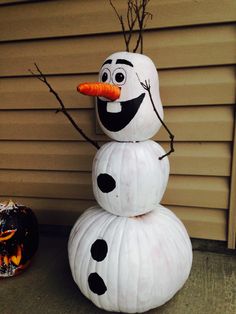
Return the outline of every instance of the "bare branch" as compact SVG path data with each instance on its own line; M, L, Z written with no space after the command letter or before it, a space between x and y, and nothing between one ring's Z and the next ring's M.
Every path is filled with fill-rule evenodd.
M126 31L125 23L122 16L118 12L112 1L113 0L110 0L110 3L116 14L120 22L122 29L122 31L126 46L126 51L129 51L129 47L132 36L134 33L134 28L137 23L139 29L138 34L138 38L134 50L133 48L133 52L136 52L140 45L140 52L143 53L143 31L147 23L147 20L151 17L152 19L152 14L146 11L146 8L150 0L128 0L127 3L127 11L126 15L127 25L127 29Z
M121 26L124 39L126 47L126 51L129 51L129 43L127 41L125 27L123 20L123 18L121 14L120 16L117 10L112 2L112 0L108 1L110 2L110 4L114 10L117 16L119 21L120 21Z
M160 116L154 104L154 102L151 94L151 90L150 81L145 80L145 82L144 83L140 81L140 83L144 89L148 92L151 103L152 103L153 109L159 120L169 135L170 141L170 149L167 153L160 157L159 156L159 160L161 160L165 157L169 155L173 152L174 152L174 136L169 129Z
M132 36L134 27L136 23L137 19L137 16L135 15L134 6L133 0L129 0L128 3L127 15L127 19L129 30L127 38L126 38L128 45L129 46Z
M64 104L58 93L56 92L48 81L46 77L39 68L37 64L35 62L34 64L38 73L34 73L30 68L29 71L34 77L35 77L45 84L46 84L49 89L50 92L55 96L61 107L61 109L58 109L57 108L56 113L61 112L64 114L73 126L79 133L81 136L98 149L100 148L97 142L96 142L89 138L77 124L72 117L68 112L66 109Z
M136 52L139 46L140 46L140 53L143 53L143 32L146 26L147 22L147 21L150 17L152 20L152 14L146 11L146 7L148 4L150 0L141 0L138 4L138 0L135 0L135 10L138 20L139 30L139 34L137 42L133 52Z

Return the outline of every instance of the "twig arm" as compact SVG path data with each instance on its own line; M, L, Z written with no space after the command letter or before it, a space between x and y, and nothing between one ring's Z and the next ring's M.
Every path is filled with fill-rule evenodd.
M84 132L77 124L70 114L68 112L66 109L64 104L58 93L56 92L48 81L46 77L39 68L37 64L35 62L34 64L36 69L38 73L34 73L33 71L29 69L29 72L35 77L45 84L49 89L49 90L55 97L59 103L61 107L61 109L57 109L56 112L56 113L61 112L64 114L73 126L85 140L92 144L92 145L98 149L100 148L100 147L97 142L89 138Z
M161 123L167 132L169 136L170 140L170 149L167 153L160 157L159 156L159 160L161 160L165 157L169 155L174 152L174 136L171 132L170 130L164 122L158 112L154 104L154 102L151 93L150 86L150 82L146 81L144 83L140 81L140 83L145 90L147 90L149 97L153 107L154 111L158 118Z

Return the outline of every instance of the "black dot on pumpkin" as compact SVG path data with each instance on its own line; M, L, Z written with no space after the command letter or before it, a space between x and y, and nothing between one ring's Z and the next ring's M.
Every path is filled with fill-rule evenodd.
M108 193L114 190L116 186L116 182L112 176L108 174L104 173L100 174L99 174L97 178L97 183L100 190L104 193Z
M108 251L108 247L106 241L102 239L98 239L92 244L91 249L91 254L93 259L99 262L104 260L106 256Z
M88 278L88 282L90 290L94 293L98 295L103 295L107 290L107 288L102 278L96 273L91 273Z

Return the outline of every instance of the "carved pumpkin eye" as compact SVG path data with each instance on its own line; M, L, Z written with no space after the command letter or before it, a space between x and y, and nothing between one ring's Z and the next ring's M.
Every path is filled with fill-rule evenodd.
M1 233L0 234L0 242L6 241L13 237L15 233L17 230L18 229L13 229L15 230L8 230Z
M121 85L125 84L127 76L126 71L122 68L118 68L113 72L112 79L113 83L117 85Z

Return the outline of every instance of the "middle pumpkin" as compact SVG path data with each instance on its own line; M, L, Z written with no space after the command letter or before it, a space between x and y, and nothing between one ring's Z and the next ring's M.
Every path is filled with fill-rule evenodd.
M157 159L165 153L164 149L157 143L151 140L140 142L109 142L101 147L95 156L93 164L92 178L94 195L100 206L109 212L121 216L135 216L144 214L152 210L159 204L166 189L169 175L169 162L167 157L161 160Z

